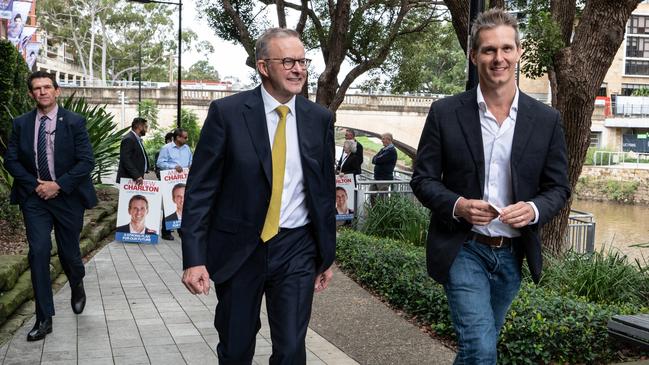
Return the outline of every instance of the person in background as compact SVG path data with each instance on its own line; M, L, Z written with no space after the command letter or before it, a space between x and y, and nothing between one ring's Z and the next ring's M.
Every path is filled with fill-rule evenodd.
M559 112L519 91L515 75L522 52L516 18L500 9L492 9L479 15L471 27L470 58L478 70L479 85L469 91L434 102L431 107L420 140L411 185L416 196L432 212L427 241L427 267L429 275L444 286L458 342L457 364L497 364L497 339L508 310L520 287L522 260L526 258L533 281L539 282L542 265L542 252L539 232L542 226L553 218L565 204L570 195L566 146Z
M157 161L158 168L162 170L169 170L174 169L179 173L183 171L183 169L191 167L193 155L190 148L187 144L188 140L188 133L185 129L177 128L173 131L172 138L172 142L168 143L161 148Z
M121 178L130 178L137 184L143 184L144 176L149 170L149 163L147 155L142 142L142 137L146 135L148 128L148 124L146 119L137 117L132 120L131 129L122 139L120 145L120 155L116 181L120 183Z
M346 129L345 132L345 140L347 141L351 141L355 142L356 146L354 154L355 153L359 157L360 161L359 167L360 165L361 167L364 159L363 151L363 147L361 143L356 140L355 135L355 131L352 129ZM341 165L341 161L343 156L341 153L341 157L338 162L338 165Z
M343 153L337 167L337 172L341 174L352 174L356 175L361 174L361 164L362 160L357 153L356 146L357 148L357 143L352 140L345 140L343 144Z
M59 260L70 285L72 310L76 314L82 313L87 302L83 282L85 270L80 251L79 237L83 226L84 211L98 204L96 194L90 175L94 167L94 157L87 130L85 118L57 105L57 97L61 94L55 75L42 71L31 73L28 79L29 96L36 101L36 109L15 118L4 158L4 166L14 179L9 202L19 205L23 216L29 248L28 257L35 300L36 320L35 325L27 335L27 341L43 340L52 330L52 317L55 313L50 275L51 233L54 228Z
M392 144L393 136L389 133L385 133L381 135L381 140L384 147L372 158L372 162L374 165L374 180L394 180L394 170L397 159L397 154L396 147ZM376 183L371 185L370 189L376 191L388 191L390 187L390 183Z

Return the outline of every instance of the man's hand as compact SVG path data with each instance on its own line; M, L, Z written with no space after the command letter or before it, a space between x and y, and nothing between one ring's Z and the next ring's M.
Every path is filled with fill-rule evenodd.
M183 172L183 170L182 166L178 165L177 164L175 168L176 172L181 173Z
M191 267L185 270L183 274L182 281L186 288L193 294L203 294L207 295L209 293L210 285L210 280L208 272L205 265Z
M488 202L481 200L460 198L457 203L455 209L455 215L463 218L470 223L474 225L483 226L488 224L498 216L498 212L490 206Z
M316 293L317 293L321 292L327 288L333 276L333 272L331 268L328 269L322 273L317 275L315 279L315 285L314 289Z
M514 228L521 228L527 225L535 219L535 213L532 205L526 202L518 202L502 209L502 213L500 219L503 223L507 224Z
M135 182L136 185L142 185L143 183L143 179L144 181L143 177L140 177L136 179Z
M44 181L37 178L38 185L35 190L39 197L45 200L48 200L54 198L59 194L60 186L54 181Z

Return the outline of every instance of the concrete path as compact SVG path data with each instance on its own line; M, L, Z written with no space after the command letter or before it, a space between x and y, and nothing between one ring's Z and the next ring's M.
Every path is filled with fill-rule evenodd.
M185 289L180 280L182 271L180 242L177 237L175 241L162 241L157 245L129 245L113 242L106 246L86 264L87 273L84 283L88 300L85 310L81 315L74 315L69 305L70 289L67 283L55 296L55 305L57 313L53 320L54 332L46 337L45 341L27 342L26 335L34 323L34 318L27 322L8 343L0 347L0 361L4 364L165 364L217 364L215 350L219 338L213 326L216 298L212 290L209 296L193 296ZM309 365L326 364L345 365L358 363L335 346L310 329L307 335L307 356ZM257 339L255 364L267 364L271 349L269 330L266 315L262 312L262 327Z

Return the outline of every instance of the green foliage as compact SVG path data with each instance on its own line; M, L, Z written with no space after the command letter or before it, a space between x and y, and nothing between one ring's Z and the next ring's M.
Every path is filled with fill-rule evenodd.
M138 116L147 120L149 128L153 130L158 129L158 121L159 109L155 100L145 99L140 102L137 107Z
M366 234L376 236L402 240L418 246L424 246L426 242L430 212L418 203L407 197L400 195L392 195L392 196L376 199L371 206L368 203L366 207L366 219L361 230Z
M532 1L528 15L528 23L525 29L525 37L523 41L523 48L525 51L522 57L522 72L528 77L533 78L537 78L548 72L553 66L554 62L553 60L554 56L564 45L561 35L560 26L553 20L550 12L547 8L547 2L543 2L543 5L538 5L539 1Z
M615 314L626 314L649 313L649 308L627 304L611 305L592 303L570 292L560 294L548 288L534 286L525 280L518 296L513 302L502 331L499 346L499 364L594 363L608 363L619 359L620 354L614 344L609 341L606 327L608 319ZM453 329L443 288L427 276L424 249L393 240L373 237L350 231L342 231L337 238L337 264L356 280L382 297L392 305L415 317L419 321L430 325L438 335L453 337ZM632 287L622 287L617 290L636 290ZM631 353L637 357L641 354Z
M453 94L463 91L465 79L466 57L460 46L451 23L434 23L427 28L425 32L406 35L395 43L394 48L381 71L388 80L388 85L392 93L407 93Z
M182 108L181 111L181 125L183 129L187 130L188 134L188 139L187 143L193 151L194 150L200 136L201 128L198 123L198 117L194 111L188 109Z
M642 264L637 258L634 263L629 262L628 257L615 250L610 249L606 251L602 248L599 252L582 254L569 250L562 259L550 256L545 257L545 263L544 274L539 286L551 289L559 293L575 295L583 297L589 301L601 304L630 304L638 306L647 305L649 301L649 267L646 262Z
M587 177L580 177L578 180L575 191L577 196L587 193L600 197L604 197L608 200L624 203L630 203L634 201L635 194L639 187L639 183L634 181L624 181Z
M119 155L119 147L122 136L127 132L129 128L125 128L121 130L117 130L117 125L113 120L113 115L107 112L104 106L91 106L86 102L85 98L76 98L73 94L72 96L62 99L60 103L63 107L73 112L80 114L86 118L86 125L93 150L95 162L95 167L91 174L91 177L95 183L101 183L102 178L110 173L118 161Z
M632 181L628 181L608 180L605 184L604 191L607 197L612 200L620 202L633 202L635 193L638 187L638 182Z
M633 96L649 96L649 88L643 87L642 88L636 89L633 90L632 95Z
M6 225L3 225L3 228L10 231L3 231L3 234L11 234L15 233L23 228L23 221L21 213L19 207L16 205L11 205L9 202L9 191L3 190L0 189L0 221L4 221Z
M9 41L0 39L0 58L2 61L0 64L0 140L7 142L11 131L12 119L25 112L31 108L32 104L28 95L28 89L26 83L29 74L29 70L24 60L15 47ZM17 111L18 113L10 114L10 110ZM4 148L0 150L0 155L4 154Z
M219 81L219 75L218 71L205 60L200 60L195 63L190 67L188 71L183 74L183 79L188 80L218 81Z

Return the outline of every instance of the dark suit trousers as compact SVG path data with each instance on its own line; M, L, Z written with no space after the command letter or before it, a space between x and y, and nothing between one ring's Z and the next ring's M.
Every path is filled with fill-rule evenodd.
M316 249L316 245L309 225L301 228L284 230L266 243L260 242L255 250L231 279L215 287L218 300L215 318L215 324L220 340L217 349L220 364L251 364L254 355L256 335L262 325L259 319L262 295L266 295L266 304L272 343L272 353L269 364L297 365L306 364L305 338L310 317L314 290Z
M31 193L21 206L29 248L28 258L31 271L31 277L35 298L37 318L40 320L55 314L50 274L51 230L54 228L59 260L72 288L80 283L85 275L85 271L80 252L79 237L83 224L84 209L80 199L77 195L65 196L62 192L58 197L46 201L40 198L36 193Z

